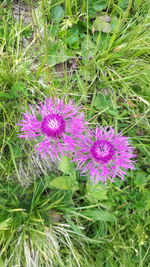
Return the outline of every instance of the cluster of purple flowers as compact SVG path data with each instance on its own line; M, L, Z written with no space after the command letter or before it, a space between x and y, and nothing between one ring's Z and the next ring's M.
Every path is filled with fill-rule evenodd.
M91 179L96 183L99 181L105 182L108 180L114 181L114 178L119 177L123 180L127 170L134 169L134 161L131 159L135 157L134 150L130 143L130 139L122 135L122 133L116 134L113 128L109 127L101 128L103 127L98 127L94 130L88 129L88 124L85 120L84 115L80 107L76 107L72 100L66 105L64 100L50 98L45 100L45 102L38 105L32 106L29 107L29 112L23 113L23 118L18 125L21 126L19 138L34 139L38 140L39 136L43 139L36 144L35 148L42 157L48 155L52 161L58 161L62 156L69 155L76 164L82 175L86 175L89 174Z

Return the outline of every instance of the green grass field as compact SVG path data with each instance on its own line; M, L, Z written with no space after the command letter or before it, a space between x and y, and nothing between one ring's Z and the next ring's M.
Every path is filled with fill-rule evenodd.
M29 0L19 1L5 0L0 2L0 151L0 267L64 267L150 267L149 223L150 199L150 68L150 17L149 0L43 0L39 1ZM66 101L72 98L77 105L81 105L89 122L90 127L94 128L98 123L102 126L113 126L117 132L122 131L124 135L130 137L137 155L136 171L129 171L124 181L118 178L115 183L108 182L103 185L100 181L96 186L91 182L89 176L83 176L75 169L75 165L66 158L62 158L60 163L54 165L48 158L38 159L32 142L18 137L19 130L18 123L29 104L34 105L48 97L65 97Z

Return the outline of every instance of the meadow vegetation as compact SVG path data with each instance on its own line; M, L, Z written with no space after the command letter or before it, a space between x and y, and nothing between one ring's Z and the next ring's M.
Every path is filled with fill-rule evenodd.
M150 194L150 110L150 69L149 65L150 53L150 17L149 0L43 0L39 1L29 0L19 1L5 0L0 3L0 112L0 259L0 267L6 266L11 267L23 266L84 267L148 267L150 260L149 228ZM129 171L124 182L118 178L115 182L93 184L88 176L81 176L72 162L65 156L57 166L46 159L37 158L32 142L18 138L19 128L17 124L22 117L22 112L27 110L29 104L33 105L42 101L47 97L65 97L66 101L73 98L77 105L81 105L91 128L95 127L98 123L103 126L113 126L117 132L122 131L125 136L130 136L137 155L136 171Z

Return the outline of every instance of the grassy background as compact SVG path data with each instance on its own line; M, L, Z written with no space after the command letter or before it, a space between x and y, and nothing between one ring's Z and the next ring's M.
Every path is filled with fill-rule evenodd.
M149 63L150 47L150 34L149 27L150 19L149 0L107 0L103 1L93 0L67 0L17 1L5 0L0 5L0 51L1 55L0 68L0 143L1 147L0 158L0 266L88 266L122 267L129 266L150 266L148 236L150 197L149 187L150 183L150 91L149 87L150 73ZM31 142L19 140L17 123L21 117L21 112L27 109L28 104L34 104L47 97L64 96L68 99L73 98L77 104L81 104L92 127L99 123L103 126L109 125L131 137L138 156L135 172L129 172L125 182L118 180L114 183L94 185L89 181L89 177L81 177L72 164L64 157L58 167L52 165L48 159L37 159Z

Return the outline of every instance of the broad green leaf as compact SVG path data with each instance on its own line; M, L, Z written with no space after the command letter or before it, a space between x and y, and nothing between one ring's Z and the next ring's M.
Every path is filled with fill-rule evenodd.
M150 200L150 192L148 187L148 189L144 188L143 193L142 191L144 198L144 200ZM149 181L150 179L150 175L149 174L147 178L148 178Z
M64 10L61 5L57 5L57 6L52 7L51 12L51 19L52 19L54 23L58 23L62 21L64 17L65 12L64 11Z
M48 184L51 186L53 186L58 189L63 190L76 190L78 189L77 184L77 182L70 178L72 177L69 176L59 176L57 177Z
M103 21L108 23L111 22L111 17L109 15L105 14L101 16L100 17Z
M48 45L48 54L51 55L55 55L57 52L59 48L60 44L60 42L58 41L50 41Z
M119 20L116 16L113 16L110 23L112 30L112 32L114 32L116 28L117 26L118 28Z
M89 62L90 56L91 58L95 56L96 51L96 47L94 42L92 40L90 35L86 36L85 34L83 40L81 43L81 49L82 57L83 57L82 61L84 64L88 64Z
M49 186L50 182L55 178L51 175L48 175L44 177L46 185ZM43 181L42 182L43 184Z
M115 215L113 215L113 214L106 211L102 211L94 208L95 209L89 209L85 211L83 211L80 213L94 220L95 221L111 222L114 222L116 219Z
M101 51L105 50L109 47L110 39L110 35L106 33L100 32L97 36L97 41L96 39L98 49Z
M91 37L89 34L88 36L84 35L83 38L83 42L82 40L81 46L82 52L84 52L83 56L84 55L86 55L85 52L87 52L87 49L89 53L88 56L92 56L93 54L93 52L91 51L95 50L95 45L91 38Z
M94 22L93 25L93 30L96 31L102 32L109 33L112 31L112 27L111 27L110 23L106 22L106 21L105 17L101 16L102 17L97 17Z
M105 23L107 22L103 23L102 32L106 33L110 33L112 30L110 23Z
M100 17L97 17L94 22L93 25L93 29L94 31L98 31L101 32L103 27L103 22Z
M95 0L97 1L93 1L93 5L92 6L95 11L101 11L105 9L107 7L108 1L104 0L106 1L102 0Z
M58 189L65 190L70 189L70 187L69 176L58 176L57 178L53 179L54 180L50 182L49 185L53 186Z
M137 185L141 185L146 184L149 179L150 176L148 175L147 174L147 173L143 171L138 171L140 172L137 172L134 178L134 183Z
M94 203L98 203L99 201L106 200L108 198L106 194L107 194L107 189L105 185L99 184L94 185L89 182L88 184L87 182L86 190L87 194L86 192L86 198L90 201L88 202Z
M59 42L59 46L56 47L55 45L50 48L49 47L48 54L48 62L49 66L53 66L57 64L62 63L68 60L68 59L73 57L73 53L69 50L66 50Z
M81 66L79 72L84 80L88 81L92 81L96 74L96 71L92 64L89 64L85 66Z
M55 55L49 55L48 58L48 62L49 66L53 66L57 64L62 63L68 60L70 57L64 54L63 55L58 53Z
M102 110L107 108L112 107L112 102L110 98L110 96L105 96L100 94L98 95L97 95L96 99L95 97L94 106L95 106L97 110Z
M59 25L60 26L59 24L52 24L54 25L49 25L48 27L49 31L49 35L52 37L57 37L58 39L58 35L60 31Z
M67 42L70 48L74 48L78 49L79 47L79 31L76 25L70 29L67 30L67 37L66 35L67 39Z
M64 173L70 175L73 171L74 173L74 165L67 156L66 156L62 158L60 162L58 167L60 171L62 171Z

